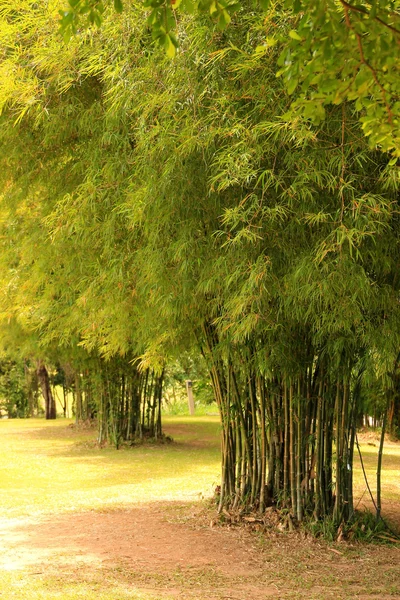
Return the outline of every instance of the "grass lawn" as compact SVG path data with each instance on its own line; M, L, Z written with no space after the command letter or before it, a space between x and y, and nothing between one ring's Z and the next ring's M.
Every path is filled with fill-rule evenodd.
M17 516L122 506L158 500L173 500L192 501L211 494L213 487L218 484L220 469L219 462L218 417L166 417L165 429L173 433L174 443L160 446L144 445L133 448L123 447L118 451L111 447L100 449L95 442L96 432L92 430L77 430L71 425L73 421L58 420L54 422L47 422L41 419L0 421L0 503L4 516Z
M219 480L219 422L216 416L166 416L165 429L175 440L171 444L99 449L95 442L96 431L76 429L68 419L49 422L38 420L0 420L0 556L0 600L20 599L156 600L160 598L264 598L275 593L277 598L400 598L399 572L395 559L400 550L374 546L332 549L320 542L304 541L299 548L293 548L294 540L285 534L274 535L271 539L252 533L210 527L204 520L202 499L210 496ZM384 511L395 521L400 517L400 444L391 442L385 448L383 482ZM359 438L371 487L375 489L376 456L379 442L373 434ZM358 459L355 470L355 491L362 504L368 499ZM323 575L317 582L313 576L316 560ZM370 577L370 595L365 595L366 579ZM278 547L284 553L273 565ZM375 566L375 557L381 561L382 570ZM349 570L342 585L343 569ZM253 562L258 570L251 572Z

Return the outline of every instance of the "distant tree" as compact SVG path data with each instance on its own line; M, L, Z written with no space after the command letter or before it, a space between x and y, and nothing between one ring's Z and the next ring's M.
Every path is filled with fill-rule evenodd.
M0 410L5 412L9 418L23 418L29 416L29 406L27 382L26 381L23 361L16 361L4 356L0 358Z
M45 419L56 419L56 405L55 400L50 383L48 371L45 365L42 361L38 361L37 370L37 374L45 404Z

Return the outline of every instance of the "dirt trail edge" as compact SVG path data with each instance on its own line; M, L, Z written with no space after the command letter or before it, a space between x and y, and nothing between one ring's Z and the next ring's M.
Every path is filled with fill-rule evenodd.
M155 598L238 599L242 600L268 598L387 598L400 597L400 552L398 548L337 545L333 548L310 538L303 538L299 535L275 534L266 537L238 528L217 527L201 523L194 505L162 504L153 503L126 510L72 513L37 519L0 520L0 570L20 570L33 575L43 573L88 580L98 580L105 576L151 593Z

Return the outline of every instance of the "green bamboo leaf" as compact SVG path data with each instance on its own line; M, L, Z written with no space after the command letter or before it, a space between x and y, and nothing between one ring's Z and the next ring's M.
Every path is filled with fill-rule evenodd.
M166 54L169 58L174 58L176 54L176 47L172 39L170 34L166 34L162 39L162 43L164 47Z
M290 30L288 35L291 39L299 41L302 41L302 37L294 30Z
M289 95L293 94L298 84L298 80L294 78L291 78L287 83L287 90Z
M224 30L228 26L231 21L231 18L227 10L224 9L220 11L217 22L218 23L218 27L220 30Z
M194 0L182 0L180 6L181 9L189 14L194 14L195 10L195 4Z

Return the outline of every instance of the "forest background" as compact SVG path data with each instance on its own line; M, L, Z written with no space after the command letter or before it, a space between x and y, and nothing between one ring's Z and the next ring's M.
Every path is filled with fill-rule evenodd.
M344 3L326 3L326 16L315 25L315 4L254 6L219 6L216 26L203 14L178 14L163 4L143 8L141 3L126 2L121 13L99 3L72 2L63 14L66 43L59 38L60 2L36 3L24 0L16 6L0 0L1 213L0 300L3 386L13 391L10 415L26 416L35 410L35 386L41 386L47 419L57 415L48 373L74 391L76 420L98 419L98 442L119 444L142 437L162 438L161 410L164 385L172 365L189 363L196 373L208 373L222 423L222 473L218 509L263 510L274 502L297 518L333 519L337 527L354 519L352 468L357 429L367 413L397 434L400 423L399 366L398 88L398 3L374 2L358 9ZM100 24L102 28L85 27L78 14ZM179 26L179 50L172 31ZM380 510L380 488L378 484L377 514Z

